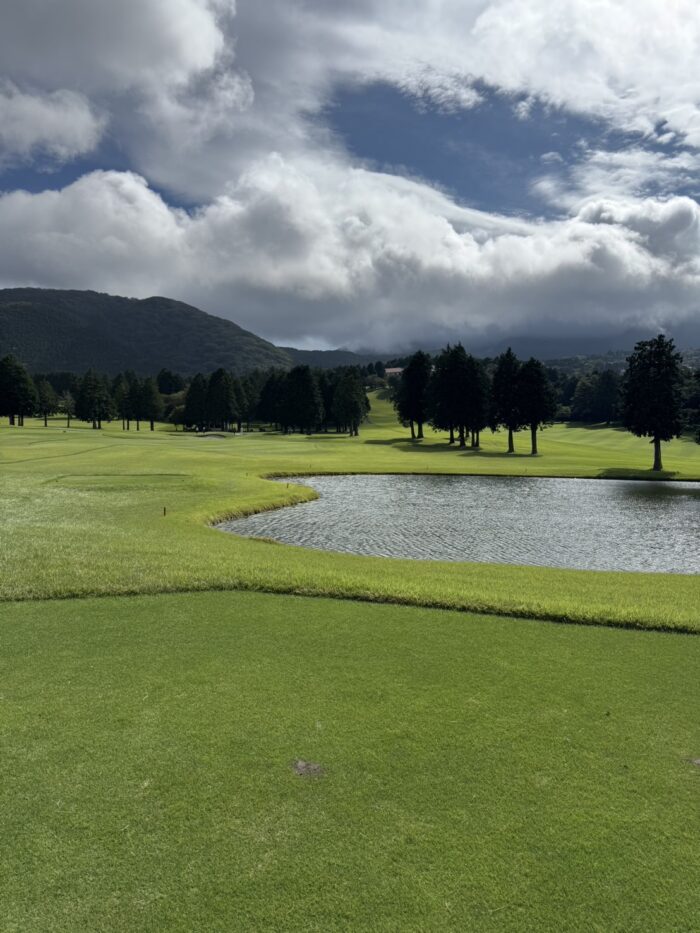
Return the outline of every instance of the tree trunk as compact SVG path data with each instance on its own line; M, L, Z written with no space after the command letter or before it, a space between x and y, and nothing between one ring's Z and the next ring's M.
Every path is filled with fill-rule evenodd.
M154 431L154 421L152 418L150 421L150 430L153 431Z
M661 441L659 437L654 437L653 441L654 449L654 458L653 471L662 471L663 467L662 465L661 450Z
M140 419L137 419L136 424L137 425L136 430L139 431L140 431Z
M15 415L9 415L9 424L10 426L14 426L15 424Z
M420 440L424 438L423 428L423 424L422 422L418 422L418 431L417 436Z
M129 431L130 431L130 419L127 418L126 425L126 430Z
M531 431L531 455L538 455L537 438L537 430L538 426L536 424L532 424L530 429Z
M462 448L466 447L465 430L463 425L459 425L458 431L459 435L459 447Z
M411 421L410 422L411 439L416 439L416 436L414 427L414 423L415 422Z
M513 432L512 428L508 428L508 453L514 453L514 441Z
M480 448L480 432L476 431L473 437L473 447L478 448L476 449Z
M48 413L46 412L44 412L44 427L47 427L48 425Z
M71 420L71 419L70 415L67 415L67 428L70 428Z
M455 443L454 427L450 424L449 433L449 444L451 445Z

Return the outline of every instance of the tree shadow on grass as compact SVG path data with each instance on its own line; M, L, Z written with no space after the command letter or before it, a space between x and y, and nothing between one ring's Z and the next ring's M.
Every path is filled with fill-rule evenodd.
M519 459L523 458L532 459L529 451L518 451L509 454L506 450L500 451L486 450L482 448L473 448L469 447L461 448L456 444L450 445L446 442L439 444L433 441L426 445L425 443L428 439L421 439L395 438L391 439L368 439L365 443L369 445L391 446L404 452L411 453L433 454L433 453L458 455L462 457L507 459Z
M608 468L601 471L597 474L598 478L605 479L630 479L666 481L671 480L678 476L678 471L654 471L650 469L635 469L613 468Z
M615 423L607 423L603 422L599 423L589 423L568 421L561 423L567 428L591 430L610 430L623 433L627 433L627 431L622 425Z

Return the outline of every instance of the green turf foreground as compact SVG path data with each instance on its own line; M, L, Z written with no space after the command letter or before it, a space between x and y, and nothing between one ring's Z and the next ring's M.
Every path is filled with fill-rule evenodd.
M700 771L689 759L700 758L700 639L690 636L528 622L412 608L245 593L205 593L2 604L0 625L0 930L5 931L455 930L504 931L691 931L700 915ZM290 766L297 757L323 765L323 777L299 777Z

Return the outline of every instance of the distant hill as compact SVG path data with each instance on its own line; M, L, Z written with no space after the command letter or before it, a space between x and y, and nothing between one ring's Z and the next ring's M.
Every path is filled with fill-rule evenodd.
M111 374L130 368L140 374L154 373L164 367L188 375L200 371L209 373L220 366L239 373L256 368L278 367L288 369L292 364L291 357L283 350L230 322L169 298L155 297L141 300L114 296L90 291L71 291L30 288L0 289L0 357L12 352L33 372L62 371L82 372L92 368Z
M305 350L289 347L279 348L289 355L295 365L308 365L314 368L329 369L341 366L362 366L382 358L381 355L374 355L360 354L345 349L323 350Z
M544 359L545 364L571 375L579 375L597 370L611 369L619 373L623 372L627 366L627 357L631 354L633 346L626 350L609 351L601 354L591 354L551 359ZM685 348L681 347L677 348L682 355L684 364L692 369L700 367L700 349Z

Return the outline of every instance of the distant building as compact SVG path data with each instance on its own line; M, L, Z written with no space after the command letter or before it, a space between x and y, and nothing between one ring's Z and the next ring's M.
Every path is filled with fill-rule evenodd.
M385 377L397 376L401 375L403 371L403 367L391 367L385 369Z

